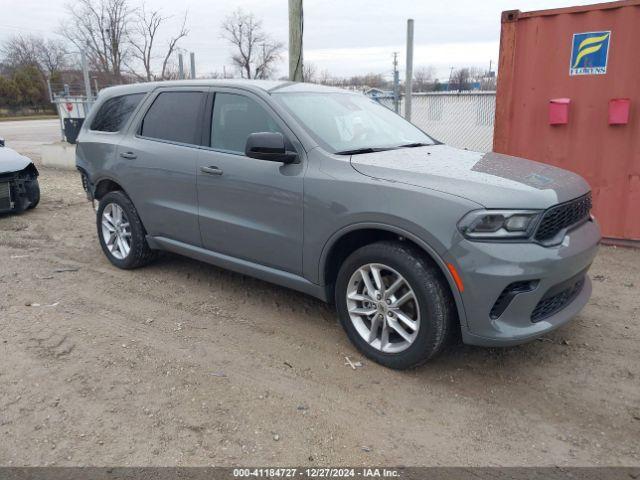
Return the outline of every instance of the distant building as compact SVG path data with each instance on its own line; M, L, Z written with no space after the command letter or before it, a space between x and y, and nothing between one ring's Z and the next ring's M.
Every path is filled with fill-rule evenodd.
M384 90L377 88L372 88L365 90L364 94L374 99L390 98L394 98L393 91L389 90Z

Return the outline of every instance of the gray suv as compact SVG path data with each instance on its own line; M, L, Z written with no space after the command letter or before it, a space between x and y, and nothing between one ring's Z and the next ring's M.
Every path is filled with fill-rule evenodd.
M90 201L98 200L97 221L98 239L107 258L117 267L127 269L144 266L161 250L178 253L306 293L335 304L341 323L353 343L366 356L386 366L399 369L413 367L433 357L458 333L468 345L501 346L523 343L565 324L586 305L592 290L586 273L599 248L600 230L592 216L590 187L580 176L554 167L496 153L484 154L453 148L438 142L391 111L360 94L321 86L289 82L208 80L140 84L115 87L102 91L78 138L77 165Z

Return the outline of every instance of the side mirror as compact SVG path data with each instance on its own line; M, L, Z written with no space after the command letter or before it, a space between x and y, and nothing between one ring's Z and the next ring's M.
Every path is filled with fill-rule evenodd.
M0 138L0 147L4 147L5 145L5 139L1 137Z
M249 135L246 142L245 151L245 155L251 158L288 164L293 163L297 160L297 153L286 150L284 137L281 133L273 132L257 132Z

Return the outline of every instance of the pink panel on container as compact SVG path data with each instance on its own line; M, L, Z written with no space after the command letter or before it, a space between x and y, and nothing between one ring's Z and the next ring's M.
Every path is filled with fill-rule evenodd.
M609 105L609 125L625 125L629 123L629 117L631 100L627 98L611 99Z
M559 98L550 100L549 107L549 125L565 125L569 123L569 107L571 100L568 98Z

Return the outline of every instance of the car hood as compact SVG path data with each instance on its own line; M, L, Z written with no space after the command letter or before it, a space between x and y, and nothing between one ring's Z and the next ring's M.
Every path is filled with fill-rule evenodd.
M7 147L0 147L0 174L5 173L10 173L22 170L32 163L30 159Z
M544 209L586 194L591 188L581 176L556 167L516 157L494 153L480 153L463 150L444 145L434 145L422 147L400 149L351 156L351 164L359 173L372 177L426 188L462 197L489 208Z

